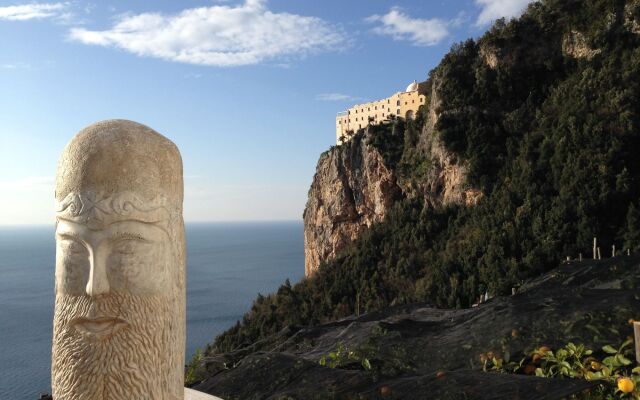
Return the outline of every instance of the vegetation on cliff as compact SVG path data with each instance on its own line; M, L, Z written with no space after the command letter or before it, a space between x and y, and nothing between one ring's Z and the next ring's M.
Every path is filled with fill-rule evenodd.
M419 183L428 171L431 162L420 146L425 134L435 134L468 167L467 182L484 193L475 207L455 206L435 207L419 195L409 195L394 204L382 223L374 225L334 259L324 263L312 277L292 286L288 281L273 295L259 296L241 322L217 338L204 353L227 352L254 343L291 326L308 326L391 305L425 301L440 307L468 307L486 292L494 295L511 293L511 288L554 267L567 256L590 255L593 238L597 236L604 256L609 254L612 245L635 252L640 246L640 104L640 35L629 29L629 19L640 20L640 2L628 0L548 0L533 4L520 20L498 23L479 40L456 44L430 76L430 85L434 86L440 101L437 111L424 109L416 120L372 127L368 143L378 149L399 179ZM577 57L562 47L572 32L579 32L590 57ZM431 114L439 116L434 131L423 129ZM348 151L349 143L333 151Z

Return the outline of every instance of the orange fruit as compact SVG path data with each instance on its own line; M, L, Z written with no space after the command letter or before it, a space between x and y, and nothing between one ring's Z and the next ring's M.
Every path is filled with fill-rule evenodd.
M623 378L618 379L617 383L618 389L624 393L629 393L633 392L635 388L635 384L634 383L630 378L626 377L621 377Z
M598 371L602 369L602 366L600 362L596 361L591 361L591 368L596 371Z
M391 394L391 388L388 386L383 386L379 389L381 397L382 396L385 397Z

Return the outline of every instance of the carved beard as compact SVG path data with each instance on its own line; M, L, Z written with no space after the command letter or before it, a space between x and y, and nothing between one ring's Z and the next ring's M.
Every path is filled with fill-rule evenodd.
M94 299L87 296L57 295L54 320L52 375L53 398L57 400L142 400L183 399L183 393L168 393L176 388L182 389L184 361L182 357L172 356L183 354L182 334L176 317L179 313L168 297L163 295L147 297L111 293L108 297ZM100 340L83 335L70 322L76 317L116 316L129 324L113 334Z

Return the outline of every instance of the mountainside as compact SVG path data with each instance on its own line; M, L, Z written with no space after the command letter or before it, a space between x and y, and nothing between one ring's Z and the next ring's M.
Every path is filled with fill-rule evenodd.
M590 256L594 236L604 257L610 256L615 245L619 252L637 252L640 247L640 62L640 0L546 0L532 4L522 17L508 23L499 20L483 37L454 45L423 85L430 100L411 121L397 120L387 124L370 126L343 145L334 147L321 156L305 213L306 279L292 286L288 281L275 294L259 296L241 322L217 338L204 352L205 356L238 351L245 355L274 350L272 337L282 341L302 329L355 315L413 303L425 303L444 308L468 308L484 295L502 296L557 266L561 259Z

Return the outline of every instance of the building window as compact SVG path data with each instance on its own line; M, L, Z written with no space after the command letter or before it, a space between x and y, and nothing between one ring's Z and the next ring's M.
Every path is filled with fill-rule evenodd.
M415 102L415 100L412 100L412 104L416 103Z
M397 100L397 106L400 106L401 103L400 100Z
M400 115L400 109L397 109L397 111L396 115Z
M357 113L357 108L355 111L356 115Z
M405 105L409 104L407 103L409 102L405 102Z
M361 124L359 124L359 129L361 129Z

